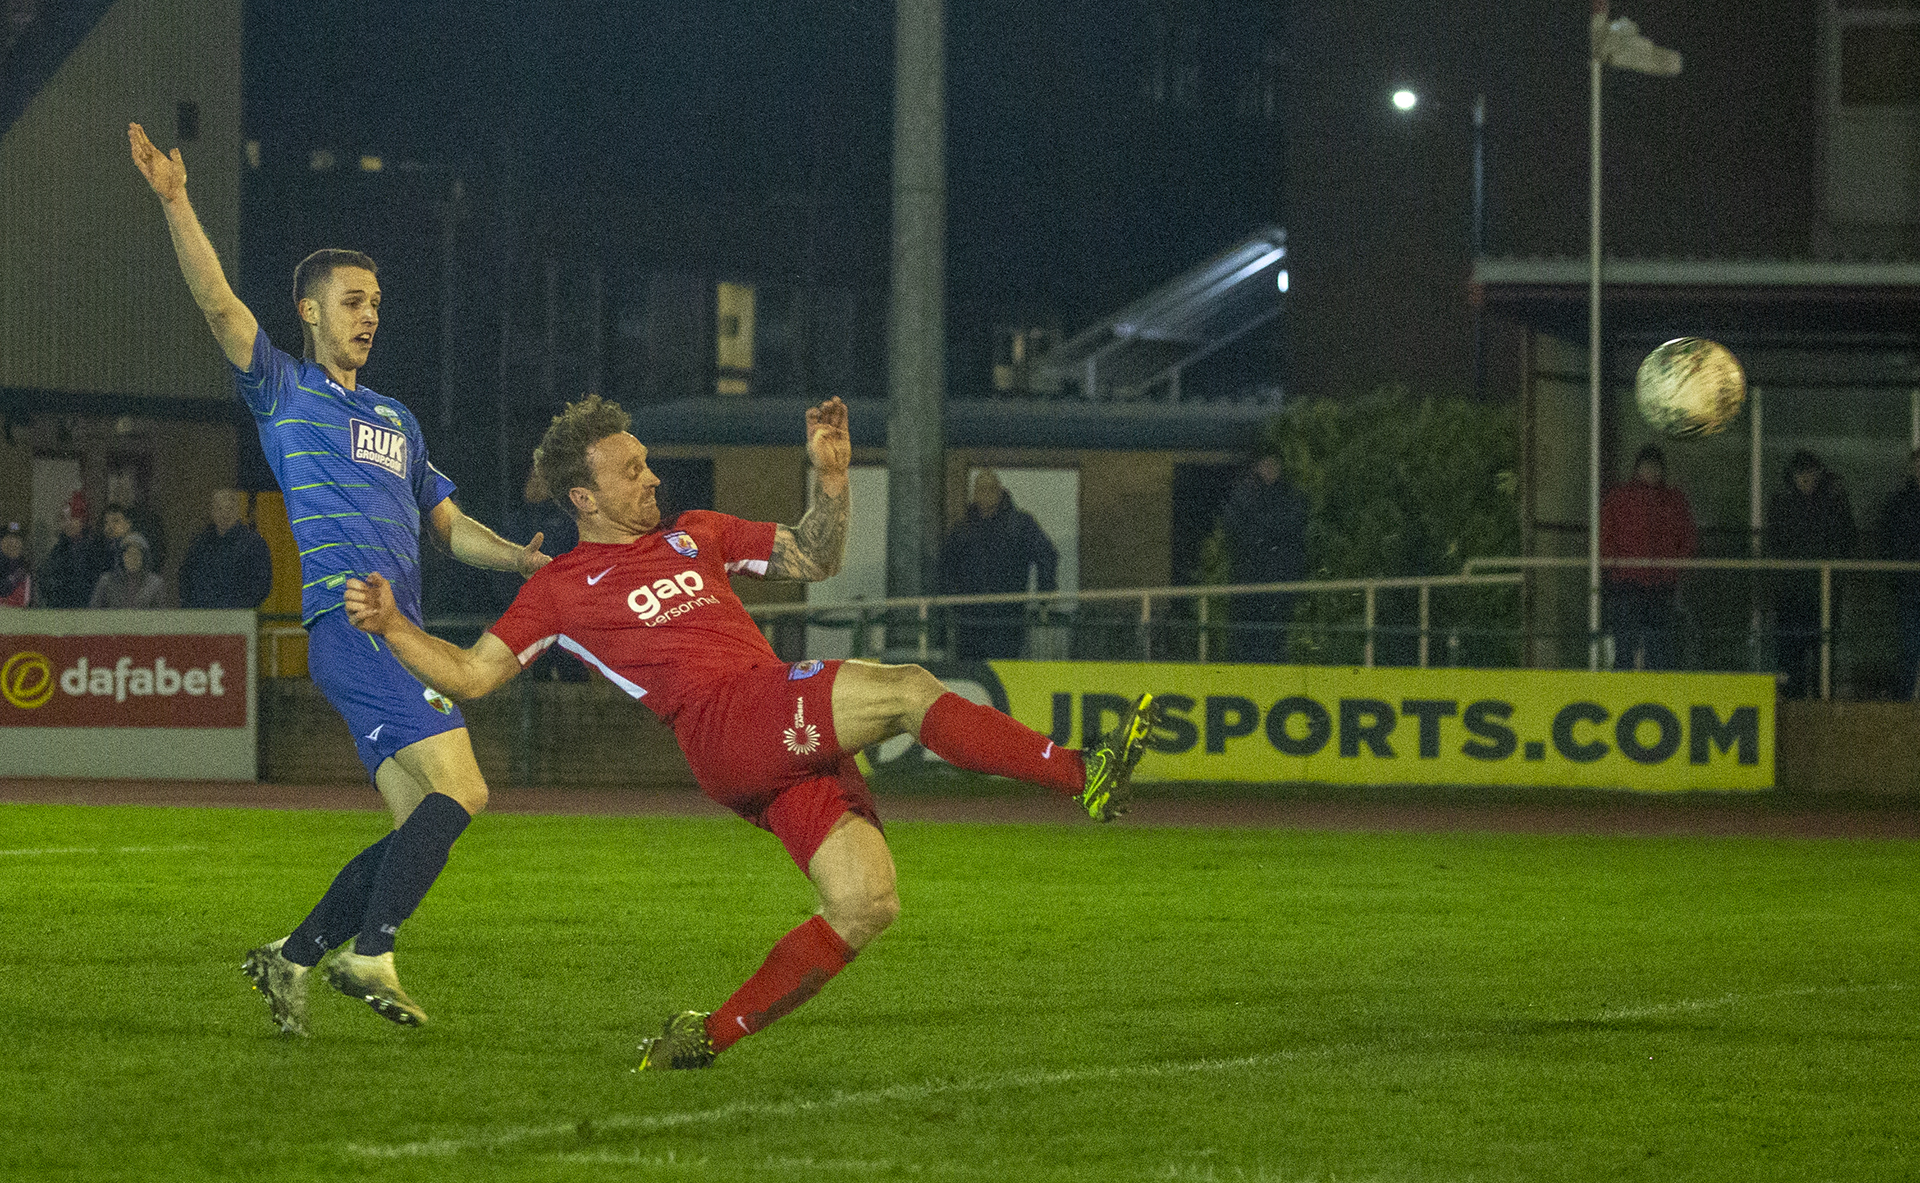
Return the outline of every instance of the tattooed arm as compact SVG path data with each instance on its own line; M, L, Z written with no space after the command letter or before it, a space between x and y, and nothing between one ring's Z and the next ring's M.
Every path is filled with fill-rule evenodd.
M807 411L808 439L807 448L813 467L808 511L793 528L778 524L766 578L773 580L816 581L836 575L841 566L850 521L851 503L848 475L850 448L845 404L837 397Z

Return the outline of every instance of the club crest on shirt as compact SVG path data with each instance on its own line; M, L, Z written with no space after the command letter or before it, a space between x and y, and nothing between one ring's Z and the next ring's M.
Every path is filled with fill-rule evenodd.
M396 410L384 404L377 404L374 409L375 414L396 428L404 431L405 425L402 419Z
M348 422L351 457L356 462L379 467L402 479L408 476L408 441L405 432L378 425L356 418L350 418Z
M437 711L443 715L450 715L453 709L453 702L437 691L429 687L423 689L423 698Z
M824 662L820 660L809 660L793 664L788 675L788 680L793 681L808 679L819 673L824 667Z
M676 530L665 534L665 541L682 556L690 558L698 556L698 548L694 539L687 532Z

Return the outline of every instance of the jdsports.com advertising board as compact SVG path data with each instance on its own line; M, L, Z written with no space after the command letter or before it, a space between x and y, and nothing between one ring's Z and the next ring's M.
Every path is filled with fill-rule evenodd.
M1369 785L1474 785L1583 787L1655 791L1767 789L1774 785L1774 680L1766 675L1508 670L1416 669L1070 662L995 662L935 665L933 671L965 696L996 706L1063 745L1082 746L1112 727L1133 696L1150 690L1167 712L1139 774L1146 781L1294 782ZM867 753L875 766L929 758L904 738Z

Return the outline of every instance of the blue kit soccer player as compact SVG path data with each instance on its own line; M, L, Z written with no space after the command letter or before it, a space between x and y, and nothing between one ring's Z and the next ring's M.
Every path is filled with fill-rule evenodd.
M381 296L374 261L355 251L321 250L296 269L293 297L303 330L304 360L277 350L233 291L186 195L186 170L178 149L162 155L137 123L128 132L134 162L160 199L184 278L233 370L237 394L252 411L266 455L280 484L300 556L311 676L352 729L360 756L393 815L395 828L346 864L311 914L288 936L248 952L242 967L266 998L282 1033L306 1034L306 975L332 950L325 974L329 984L401 1025L418 1026L427 1017L400 987L393 960L394 933L418 906L446 862L451 846L489 795L458 708L407 673L384 644L352 627L341 608L346 579L378 573L394 586L401 612L420 620L419 536L423 522L459 560L474 566L529 575L547 562L538 535L522 548L464 515L451 498L455 485L430 464L418 421L401 403L357 384L377 329Z

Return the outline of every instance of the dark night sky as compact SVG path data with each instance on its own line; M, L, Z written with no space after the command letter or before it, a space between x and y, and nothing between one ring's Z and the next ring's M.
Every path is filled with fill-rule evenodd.
M671 3L520 5L322 2L294 12L256 0L249 6L247 130L269 154L301 159L319 145L455 164L482 191L499 181L504 144L513 141L521 186L574 217L608 212L667 252L705 249L725 258L730 233L797 216L849 226L825 251L830 270L885 280L891 120L891 3ZM986 2L949 7L949 131L953 283L958 302L1013 291L1088 319L1277 214L1276 143L1231 142L1196 152L1195 136L1125 118L1144 45L1138 21L1095 19L1079 6ZM1235 0L1204 6L1225 40L1249 34L1237 11L1266 7ZM797 268L797 261L759 250L754 262ZM1115 9L1158 9L1153 0L1134 0Z
M1072 331L1263 222L1286 224L1295 250L1295 367L1301 390L1396 377L1442 386L1464 381L1471 95L1488 95L1487 243L1490 254L1579 254L1585 249L1587 4L1417 0L1341 5L1215 0L1122 0L1107 6L984 0L948 6L950 298L957 338L1012 309L1043 309ZM404 180L361 181L359 195L317 199L303 159L314 145L449 163L468 179L478 213L490 212L509 177L523 234L584 243L637 269L688 269L885 287L890 146L892 4L874 3L443 4L328 0L296 9L249 0L247 134L264 141L271 199L249 209L299 205L300 217L256 233L249 262L276 276L319 234L351 230L403 260L433 234L431 183L396 201ZM1622 6L1654 38L1687 54L1687 71L1677 80L1608 73L1606 201L1609 249L1628 255L1803 256L1814 216L1816 5L1808 0L1647 0ZM1136 100L1151 55L1171 42L1169 12L1191 25L1208 105L1265 36L1280 45L1283 103L1277 124L1175 115ZM1385 94L1401 82L1420 87L1430 103L1410 121L1386 110Z

